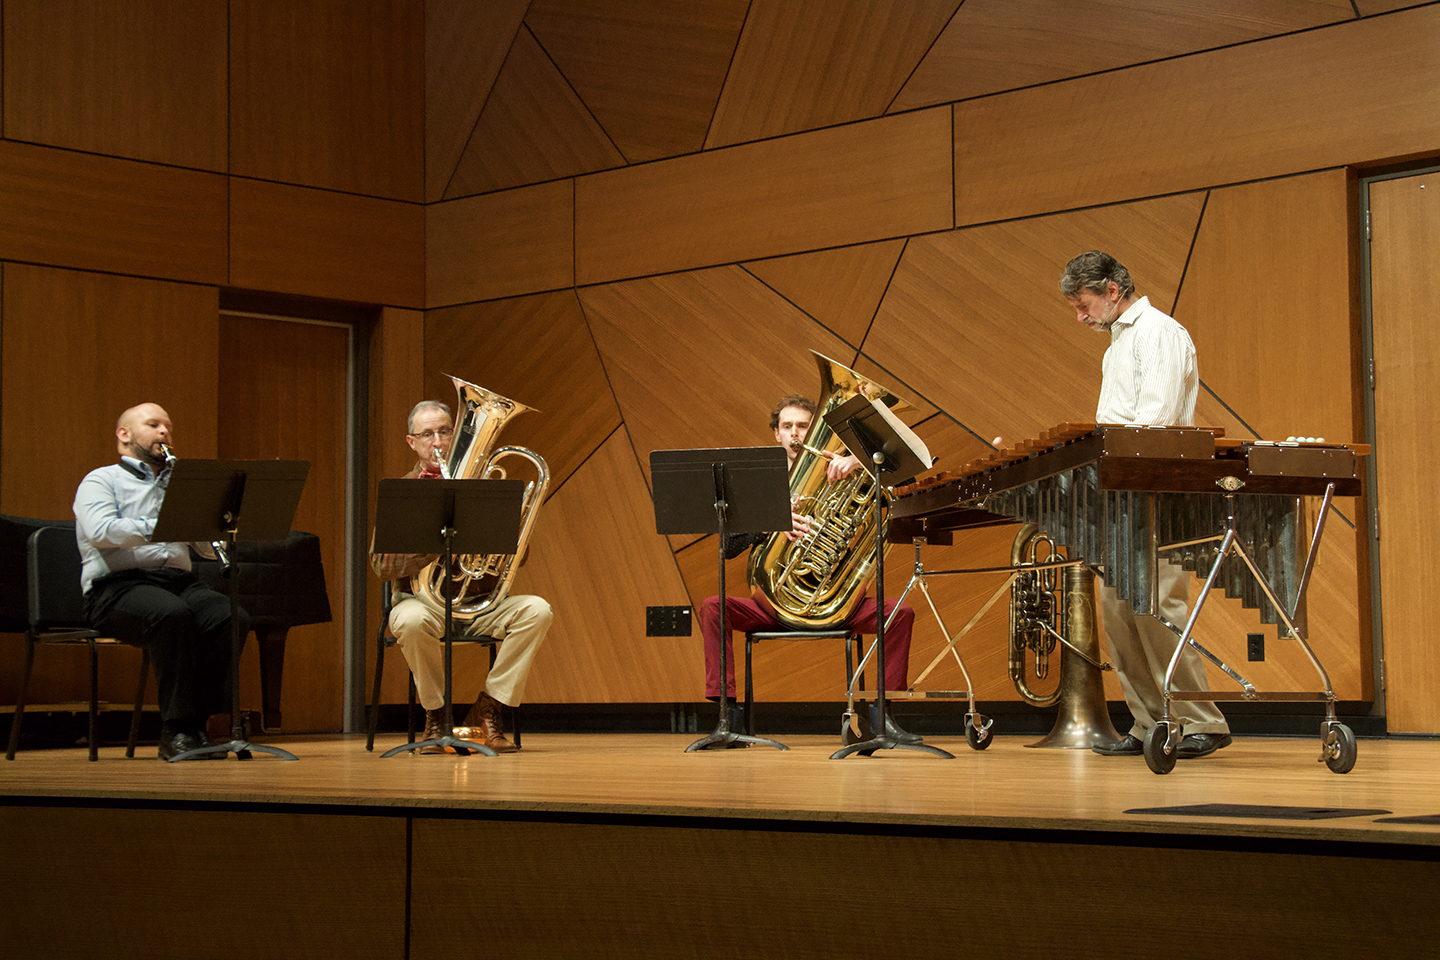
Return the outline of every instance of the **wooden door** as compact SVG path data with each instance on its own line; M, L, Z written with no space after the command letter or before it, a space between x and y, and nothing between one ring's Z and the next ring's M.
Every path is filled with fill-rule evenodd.
M1378 561L1380 565L1387 721L1390 732L1440 734L1440 649L1434 641L1434 627L1440 615L1440 599L1433 588L1439 566L1431 538L1440 525L1437 479L1440 475L1440 407L1435 392L1440 369L1440 327L1434 320L1435 304L1440 301L1440 175L1432 173L1373 183L1370 188L1373 340L1375 392L1375 448L1379 521Z
M291 628L285 652L281 707L285 732L339 731L343 728L345 612L347 413L347 382L351 329L339 324L222 314L220 329L220 388L218 454L221 458L306 460L312 464L292 528L319 536L332 617L332 622ZM246 647L241 672L242 703L248 710L260 704L258 655L253 642Z

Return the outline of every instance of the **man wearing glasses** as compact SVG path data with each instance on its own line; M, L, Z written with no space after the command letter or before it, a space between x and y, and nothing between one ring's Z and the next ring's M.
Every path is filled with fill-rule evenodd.
M466 625L465 634L489 636L504 640L477 700L462 725L453 731L457 737L483 743L498 753L515 752L518 748L505 737L500 705L518 706L522 701L531 663L550 626L553 616L548 602L536 596L509 595ZM418 698L426 711L426 728L422 740L442 737L444 697L443 647L444 611L409 593L410 578L439 558L433 555L371 553L372 568L381 579L395 582L389 625L415 678ZM405 478L440 479L440 464L449 453L454 433L450 407L437 401L421 401L409 414L406 442L420 459ZM446 753L445 747L435 745L419 748L421 753Z

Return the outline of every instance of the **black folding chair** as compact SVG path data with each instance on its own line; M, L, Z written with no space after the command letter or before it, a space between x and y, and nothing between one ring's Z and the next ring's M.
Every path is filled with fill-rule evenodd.
M39 527L29 537L27 543L27 584L29 623L26 633L26 655L24 673L14 711L6 758L13 761L18 747L29 682L37 644L86 644L89 650L90 668L90 693L88 740L90 761L98 760L99 732L99 689L98 645L120 646L119 640L103 637L86 623L80 586L81 560L73 526ZM149 653L145 651L142 658L126 752L126 757L133 757L142 714L143 700L149 672Z

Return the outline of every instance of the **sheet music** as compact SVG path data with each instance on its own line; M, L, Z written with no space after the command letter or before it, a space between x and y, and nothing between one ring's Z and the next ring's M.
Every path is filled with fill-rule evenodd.
M905 425L887 406L872 398L868 401L896 434L925 466L926 470L932 467L936 461L931 455L926 444L913 430Z

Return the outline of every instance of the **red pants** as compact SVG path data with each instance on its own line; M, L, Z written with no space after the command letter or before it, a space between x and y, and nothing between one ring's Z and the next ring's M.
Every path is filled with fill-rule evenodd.
M906 604L899 607L899 611L886 628L886 690L905 690L907 686L908 660L915 616L913 608ZM706 658L706 696L718 698L720 694L719 671L719 597L709 597L700 606L700 620ZM746 632L756 630L787 630L751 599L731 597L726 600L726 626L728 632ZM859 632L873 634L877 628L876 603L873 597L866 597L845 625ZM735 665L732 637L726 636L728 697L736 698ZM887 616L897 605L892 599L886 603Z

